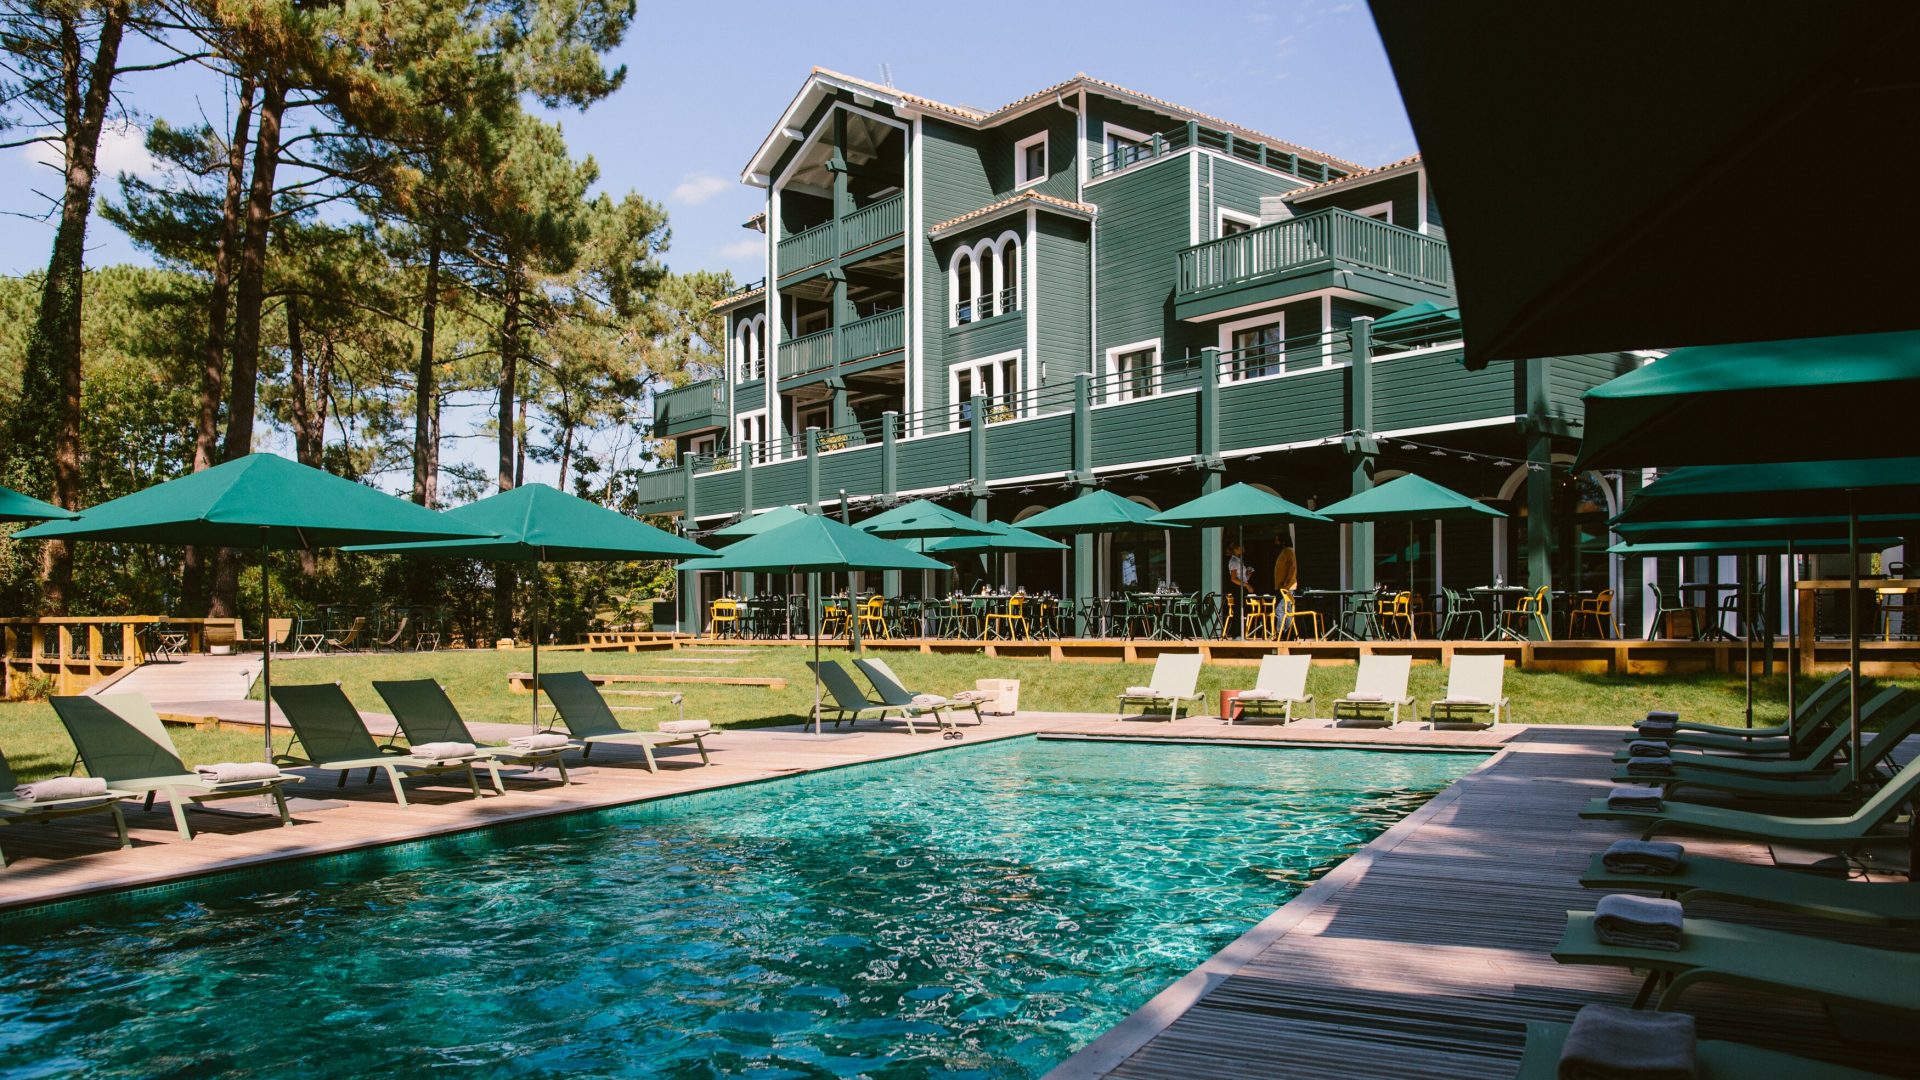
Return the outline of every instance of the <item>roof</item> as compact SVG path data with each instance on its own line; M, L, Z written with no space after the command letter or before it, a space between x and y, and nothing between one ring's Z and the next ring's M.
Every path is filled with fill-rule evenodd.
M1091 218L1097 209L1093 206L1033 191L1024 191L1017 194L931 226L928 234L938 234L956 229L978 220L1000 214L1023 203L1032 203L1036 208L1053 210Z
M763 285L756 288L728 295L712 302L711 309L716 311L759 298L767 291Z
M1420 167L1422 163L1421 155L1417 153L1393 162L1350 173L1344 176L1299 188L1285 193L1281 198L1290 202L1305 198L1312 198L1339 189L1360 186Z
M743 223L743 227L763 233L767 231L768 214L763 211L754 215Z

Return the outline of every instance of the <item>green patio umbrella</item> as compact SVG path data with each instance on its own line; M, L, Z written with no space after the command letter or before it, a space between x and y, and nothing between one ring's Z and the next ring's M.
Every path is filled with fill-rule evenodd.
M1683 348L1585 393L1585 431L1576 469L1695 465L1908 456L1913 453L1912 409L1920 387L1920 331Z
M1037 533L1078 534L1105 534L1137 529L1147 530L1154 529L1170 530L1181 526L1161 524L1153 520L1157 511L1103 489L1095 489L1065 503L1022 520L1020 528ZM1171 563L1171 535L1168 531L1165 540L1169 570Z
M858 522L854 527L875 536L887 539L905 539L962 536L993 536L993 531L984 524L932 501L921 499L896 506Z
M374 543L485 538L492 530L474 527L344 478L270 454L256 453L80 511L78 519L44 523L15 535L20 539L60 539L257 549L261 562L261 627L265 635L271 608L267 555L270 550L304 550ZM271 708L271 646L263 648L263 736L269 760L272 755Z
M964 535L917 541L917 549L924 553L959 554L992 553L1006 553L1071 550L1068 546L1023 528L996 521L984 523L992 531L983 535Z
M1507 517L1503 512L1415 474L1407 474L1323 508L1318 512L1322 517L1337 521L1408 522L1410 546L1414 546L1417 523L1423 521L1472 520ZM1409 591L1414 589L1414 559L1407 560Z
M1218 491L1203 495L1149 518L1153 524L1171 526L1217 527L1233 524L1242 525L1290 524L1307 522L1332 523L1332 519L1247 483L1236 483Z
M493 534L489 539L353 546L348 551L470 558L535 564L529 620L532 645L533 727L538 729L539 643L539 564L550 562L620 562L651 559L709 558L714 554L697 544L545 484L531 483L444 512L443 519Z
M750 516L706 535L712 538L732 540L756 535L810 516L806 511L790 506L777 506Z
M1634 494L1614 523L1643 523L1708 519L1746 519L1787 515L1801 516L1861 514L1866 521L1873 515L1920 514L1920 456L1722 466L1686 466L1661 473L1657 479Z
M896 544L822 516L807 516L735 543L710 560L703 561L699 568L708 570L805 574L850 572L856 570L943 570L943 565ZM820 682L816 671L814 682L814 730L820 732ZM821 657L818 619L813 621L813 640L816 669Z
M1868 0L1821 9L1730 0L1638 5L1625 10L1518 0L1452 4L1420 0L1371 0L1371 8L1426 166L1433 198L1443 210L1470 362L1920 327L1920 308L1913 303L1912 252L1920 248L1920 216L1889 211L1911 198L1911 179L1887 141L1920 114L1920 81L1911 77L1920 7L1904 0ZM1783 215L1779 191L1753 177L1847 162L1846 199ZM1795 272L1811 262L1827 271Z
M0 487L0 522L11 522L57 520L70 520L77 517L76 513L25 495L8 488Z
M1461 335L1460 314L1458 305L1427 299L1376 319L1373 325L1374 341L1409 347L1442 340L1458 339Z

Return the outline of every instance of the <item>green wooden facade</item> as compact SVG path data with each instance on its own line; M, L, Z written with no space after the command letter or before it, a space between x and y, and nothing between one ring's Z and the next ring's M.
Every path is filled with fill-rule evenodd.
M766 289L746 289L721 302L730 336L725 379L659 395L656 433L678 443L679 463L642 478L642 510L678 516L696 534L777 504L858 515L904 496L949 498L973 513L1011 520L1099 485L1163 508L1231 481L1260 482L1299 502L1331 502L1383 475L1414 470L1508 509L1509 521L1442 533L1443 555L1364 529L1295 536L1309 584L1363 583L1428 564L1445 567L1448 586L1605 574L1626 598L1639 587L1552 519L1594 519L1582 483L1617 501L1626 485L1621 477L1572 478L1564 467L1581 431L1580 393L1637 363L1627 355L1555 358L1470 372L1460 365L1457 319L1374 343L1371 322L1422 300L1452 303L1445 237L1417 158L1370 170L1082 76L991 113L946 106L856 79L815 71L742 174L766 192ZM1161 538L1078 539L1070 560L1019 557L1027 583L1090 596L1130 565L1189 587L1219 589L1221 534L1197 529L1175 541L1170 564ZM1248 538L1256 567L1274 537Z

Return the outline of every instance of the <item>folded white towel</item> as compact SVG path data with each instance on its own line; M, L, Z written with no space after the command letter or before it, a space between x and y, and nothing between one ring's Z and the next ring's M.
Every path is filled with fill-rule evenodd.
M1382 700L1382 696L1377 693L1364 693L1356 691L1347 695L1348 700L1366 702L1376 702Z
M1564 1042L1556 1075L1562 1080L1689 1080L1697 1075L1695 1055L1696 1043L1695 1018L1683 1013L1636 1010L1590 1003L1579 1010Z
M1146 686L1128 686L1124 692L1126 697L1153 697L1157 696L1157 692L1153 688Z
M705 719L667 721L660 724L658 730L663 733L672 734L690 734L705 733L712 730L712 724Z
M949 703L947 698L938 695L926 694L916 694L911 701L911 705L916 708L929 709L944 707Z
M564 735L550 732L516 737L509 740L509 747L519 750L540 750L564 747L570 744L570 740Z
M435 760L471 756L477 751L474 744L450 741L443 741L416 745L411 748L412 757Z
M1632 757L1626 765L1626 774L1634 776L1667 776L1673 773L1674 762L1670 756L1658 755Z
M1275 692L1264 690L1247 690L1239 692L1236 696L1236 700L1269 700L1276 697Z
M201 779L217 784L274 779L281 775L279 768L266 762L223 762L214 764L198 766L195 771Z
M44 802L106 795L107 789L106 781L100 778L67 776L49 779L16 786L14 790L15 797L21 800L33 802Z
M955 694L952 699L956 702L982 702L995 700L998 696L997 692L980 690L964 690Z

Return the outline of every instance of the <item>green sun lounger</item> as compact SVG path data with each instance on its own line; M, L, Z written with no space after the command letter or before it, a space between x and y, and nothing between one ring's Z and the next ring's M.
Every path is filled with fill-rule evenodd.
M353 770L367 769L370 784L378 773L385 773L399 807L409 807L402 785L403 776L434 776L449 773L464 773L475 799L483 797L473 768L478 765L489 772L496 793L506 794L494 760L479 753L439 759L416 758L397 747L380 748L357 711L336 683L272 686L272 697L291 727L302 754L276 754L275 762L339 772L338 786L343 787Z
M1663 788L1670 796L1677 790L1702 788L1739 795L1793 801L1840 801L1856 794L1852 770L1829 767L1811 767L1799 773L1774 772L1758 775L1744 772L1676 765L1670 775L1641 775L1619 772L1614 778L1618 784L1640 783ZM1885 723L1861 749L1860 771L1865 775L1884 766L1898 745L1920 728L1920 702L1915 702Z
M1785 734L1750 737L1733 734L1681 731L1663 740L1675 749L1699 753L1715 753L1729 756L1774 757L1804 757L1835 728L1845 730L1849 717L1849 697L1845 694L1829 694L1807 709L1790 736ZM1869 682L1862 685L1863 694L1872 695L1880 690ZM1627 742L1647 737L1636 732L1622 736Z
M1797 730L1823 710L1832 707L1836 695L1840 703L1845 703L1846 696L1840 692L1848 686L1849 672L1843 671L1832 677L1797 702L1793 730ZM1735 737L1741 739L1777 739L1789 735L1789 726L1784 724L1750 727L1736 725L1718 724L1681 719L1676 722L1676 732ZM1642 737L1636 734L1624 736L1629 740Z
M1598 941L1592 911L1570 911L1563 936L1550 955L1562 964L1616 966L1650 971L1634 1005L1643 1006L1659 988L1658 1009L1670 1009L1691 986L1709 981L1828 1003L1913 1013L1920 1012L1920 955L1842 943L1708 919L1685 919L1682 948L1676 951L1608 945Z
M821 704L822 720L829 719L824 714L830 710L835 714L831 719L836 728L842 723L857 724L858 720L868 716L883 721L893 714L906 723L910 734L918 734L910 707L869 698L837 660L826 660L818 662L807 661L807 666L815 672L827 697ZM943 721L935 713L936 724Z
M932 715L943 728L952 728L951 712L957 708L971 709L978 724L985 724L980 708L981 697L975 692L966 692L951 697L908 690L884 660L877 658L856 659L852 662L868 679L883 703L906 707L910 726L912 713L919 712Z
M1668 803L1655 811L1609 810L1605 799L1592 800L1578 815L1584 819L1610 819L1640 824L1644 839L1669 831L1683 830L1821 847L1850 847L1867 840L1874 829L1896 814L1920 787L1920 757L1908 763L1851 815L1823 817L1797 817L1686 803Z
M505 763L526 765L536 769L549 765L556 767L561 783L571 783L564 760L566 751L584 749L579 743L534 750L522 750L507 746L488 746L480 744L441 685L431 679L411 680L374 680L372 685L388 707L409 744L414 745L448 741L474 744L480 753Z
M1849 743L1849 728L1845 722L1827 726L1819 740L1791 754L1769 757L1728 752L1711 752L1696 748L1674 748L1670 753L1675 765L1757 775L1793 775L1830 767L1834 759ZM1862 725L1876 722L1881 714L1889 711L1907 692L1895 687L1884 689L1862 705L1861 718ZM1630 753L1622 751L1613 757L1616 764L1631 761Z
M1628 874L1607 870L1601 855L1595 854L1579 882L1586 888L1626 891L1655 891L1684 903L1696 899L1725 900L1843 922L1908 927L1920 926L1920 882L1861 882L1784 869L1773 866L1704 857L1688 853L1677 871L1669 874Z
M119 805L121 799L133 797L138 793L110 788L104 795L35 801L14 798L13 792L18 782L4 755L0 753L0 825L43 823L57 818L95 813L111 814L121 849L131 847L124 816ZM0 868L6 865L5 851L0 849Z
M283 773L275 778L217 783L203 779L181 759L165 727L145 697L136 693L98 696L55 696L48 699L70 736L89 774L106 780L110 787L144 796L144 809L151 810L157 795L166 794L177 831L184 840L194 836L185 813L187 806L234 798L270 796L275 802L283 828L293 824L282 787L303 778Z
M1880 1075L1735 1042L1716 1040L1699 1040L1695 1045L1695 1080L1753 1080L1760 1077L1789 1078L1793 1080L1881 1080ZM1522 1059L1514 1080L1557 1080L1560 1057L1571 1025L1529 1020L1526 1025L1527 1037Z
M711 763L703 739L711 730L710 725L694 731L634 731L621 726L598 689L585 673L575 671L540 675L538 688L546 693L571 737L583 743L582 758L589 757L595 745L636 745L642 750L649 773L660 771L654 752L655 747L694 745L704 765Z

